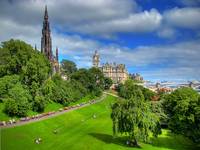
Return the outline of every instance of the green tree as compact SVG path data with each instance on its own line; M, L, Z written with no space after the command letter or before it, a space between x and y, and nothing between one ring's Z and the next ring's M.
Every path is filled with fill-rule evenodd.
M75 72L76 70L77 72L77 69L76 64L72 61L63 59L61 62L61 69L64 74L69 75Z
M29 93L29 91L23 87L20 83L17 83L15 86L8 91L8 97L4 99L4 100L6 103L5 108L5 112L9 113L7 114L10 115L16 115L22 117L27 115L28 110L30 110L31 106L32 97ZM17 107L17 112L16 112L16 108L14 107ZM9 110L12 109L15 108L15 110ZM9 100L9 102L6 102L7 101L5 100ZM12 111L13 113L11 113ZM16 113L14 113L15 111ZM14 106L15 105L17 106ZM13 107L10 107L11 106Z
M111 88L109 87L111 87L113 83L111 78L107 77L105 77L104 80L104 89L107 90Z
M168 116L169 120L168 121L168 127L175 133L181 134L186 136L193 140L195 142L199 142L200 140L200 101L199 94L191 88L179 88L170 94L165 96L164 99L164 107L165 111Z
M56 98L54 93L56 88L56 85L53 80L49 78L49 79L46 80L43 85L41 89L42 93L44 96L47 102L49 102L55 99Z
M138 92L137 92L138 90L142 91L143 94L146 101L147 99L147 101L151 100L152 96L156 95L155 94L155 93L146 88L145 88L142 86L135 84L136 83L132 80L128 80L123 84L121 84L119 85L117 91L118 89L119 96L124 97L122 98L128 99L132 97L132 96L136 96Z
M160 133L159 121L159 117L155 114L152 112L150 102L144 100L144 97L141 91L137 91L137 96L124 100L120 100L114 104L112 106L112 111L111 116L113 123L113 132L115 136L119 133L127 133L129 136L129 145L132 146L138 146L138 140L143 140L141 141L148 142L149 140L149 135L151 132L155 136Z
M13 86L19 82L20 82L20 76L18 75L7 75L1 78L0 79L0 96L1 102L3 98L7 97L7 96L9 89L13 88Z
M11 40L3 42L2 43L0 51L0 77L5 76L3 75L20 74L22 70L22 67L26 65L27 62L30 58L34 51L32 47L24 42L19 40L15 40L11 39Z
M45 98L41 95L36 95L34 99L33 108L33 110L39 112L43 112L45 108L45 103L46 105L45 100Z
M6 112L9 116L13 116L17 115L18 111L18 107L16 101L14 99L10 98L6 98L5 101L5 110L4 108L5 114Z
M24 65L22 69L23 71L23 80L26 85L32 85L33 82L38 83L40 85L49 77L51 70L50 64L46 57L43 55L39 53L33 53L30 59L25 66Z

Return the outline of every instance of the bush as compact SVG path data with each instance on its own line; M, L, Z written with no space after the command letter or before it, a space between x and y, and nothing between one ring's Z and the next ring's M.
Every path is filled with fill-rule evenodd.
M45 108L45 97L44 97L41 95L37 95L36 97L35 95L33 106L33 110L39 112L43 112Z
M9 115L16 115L20 117L22 117L26 116L28 111L30 108L30 103L32 99L31 95L30 95L28 90L24 89L22 85L19 83L18 82L15 86L8 91L8 98L5 98L4 100L6 103L5 110L6 110L5 112ZM6 101L9 100L9 102ZM15 105L17 106L14 106ZM15 110L12 110L13 109Z
M5 98L7 96L9 89L13 88L15 84L17 84L19 82L19 78L21 78L17 75L8 75L6 76L5 76L1 78L0 79L0 98Z
M5 101L5 109L4 107L5 114L6 112L9 116L13 116L17 115L18 111L18 107L17 104L15 100L10 98L7 98Z

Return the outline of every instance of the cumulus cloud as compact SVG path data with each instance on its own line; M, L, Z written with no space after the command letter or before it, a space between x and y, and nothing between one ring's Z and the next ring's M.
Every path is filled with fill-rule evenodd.
M159 30L158 31L158 36L164 38L170 38L168 39L175 38L176 37L177 31L176 31L173 29L169 27L163 27Z
M184 8L176 8L169 10L164 13L164 18L166 22L167 23L172 26L185 28L192 29L199 29L200 27L200 18L199 20L200 12L200 8L188 7Z
M89 0L75 0L77 1L71 0L60 0L58 4L56 0L47 0L43 1L37 0L28 0L26 1L22 0L10 1L2 0L0 3L0 17L2 21L5 19L9 19L19 24L24 25L41 25L44 8L45 4L49 5L48 6L49 14L52 25L58 29L68 32L70 31L89 34L106 37L111 37L118 33L123 32L151 32L158 28L160 24L162 19L162 15L155 9L151 9L150 11L142 11L134 0L125 0L121 1L111 0L97 0L93 1Z
M130 15L126 17L120 18L115 19L104 22L105 21L102 22L82 25L75 27L75 30L82 32L98 34L106 34L124 32L149 32L153 31L159 27L161 22L162 18L161 14L155 9L151 9L150 11L146 11L134 14L130 14Z
M14 37L26 41L32 45L37 44L37 46L40 50L40 44L42 24L44 11L44 4L48 5L49 14L52 32L53 51L57 45L58 46L60 55L64 58L68 58L76 62L79 67L91 67L92 56L95 50L98 50L101 56L101 63L112 62L122 63L126 64L129 70L139 70L145 78L186 78L199 78L200 74L199 69L200 64L199 60L200 52L200 40L195 40L186 42L185 41L167 45L147 46L142 45L132 49L114 43L105 44L97 40L90 38L81 37L78 33L108 37L121 33L144 33L153 32L157 33L159 37L170 38L175 37L177 33L176 28L179 27L191 29L199 29L200 22L197 17L200 16L199 12L199 8L176 8L165 11L163 15L155 9L151 9L147 11L142 11L136 3L132 0L125 0L121 1L111 0L98 0L94 1L88 0L83 1L79 0L74 1L70 0L60 0L58 4L55 0L47 0L43 1L39 0L20 0L12 1L0 0L0 41L4 41ZM72 34L65 34L68 32L72 32Z
M180 3L186 6L200 6L200 0L179 0Z

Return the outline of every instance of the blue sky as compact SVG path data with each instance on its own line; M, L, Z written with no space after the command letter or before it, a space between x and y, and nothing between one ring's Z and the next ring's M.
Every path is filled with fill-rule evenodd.
M91 67L91 59L95 50L99 51L101 58L101 63L110 62L114 62L126 64L127 68L130 73L140 73L147 80L159 81L162 80L200 80L200 27L200 0L96 0L94 1L88 0L0 0L0 42L13 38L24 40L33 46L37 44L38 49L40 49L41 31L45 5L48 5L49 18L52 36L53 50L58 46L60 55L59 60L68 59L74 61L79 68L84 67L88 68Z

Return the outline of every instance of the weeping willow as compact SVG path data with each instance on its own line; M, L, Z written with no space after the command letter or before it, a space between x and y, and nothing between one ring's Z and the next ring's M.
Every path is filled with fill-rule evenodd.
M162 129L159 128L159 118L156 114L152 112L151 106L151 102L147 101L144 100L144 96L140 90L138 90L136 94L129 99L120 99L115 103L112 106L112 111L111 116L113 124L113 133L114 137L118 136L118 133L123 134L127 134L129 138L129 144L132 146L139 146L138 144L138 140L140 140L146 143L149 141L149 136L152 132L154 136L157 136L159 132L157 131Z

